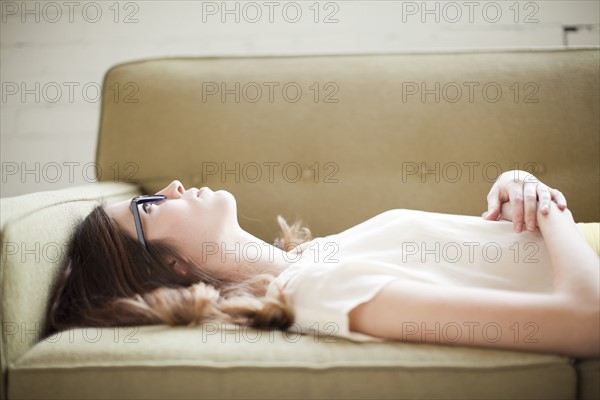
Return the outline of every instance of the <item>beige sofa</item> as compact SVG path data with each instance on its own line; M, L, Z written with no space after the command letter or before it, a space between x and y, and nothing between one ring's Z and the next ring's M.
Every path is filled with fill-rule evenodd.
M107 329L74 329L42 340L39 336L51 287L63 265L66 241L75 224L89 212L98 198L113 200L154 192L176 178L186 185L228 190L237 197L240 225L268 242L277 236L276 214L282 214L289 222L301 217L316 237L336 233L390 208L408 208L479 216L486 208L485 196L498 172L516 168L534 171L539 178L564 192L577 222L599 221L599 51L589 50L387 55L158 59L133 62L112 67L105 78L97 156L100 183L1 200L2 397L12 399L35 398L211 398L346 398L599 399L600 361L574 360L557 355L396 342L364 343L279 332L273 333L210 323L196 327L149 326Z

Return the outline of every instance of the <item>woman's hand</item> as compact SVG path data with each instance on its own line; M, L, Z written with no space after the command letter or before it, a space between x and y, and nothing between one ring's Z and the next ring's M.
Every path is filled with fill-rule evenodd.
M536 216L539 207L543 215L549 214L551 200L555 202L560 210L566 209L567 205L564 195L560 191L548 187L529 172L517 170L502 173L495 182L487 196L488 206L488 211L483 214L483 218L487 220L497 220L501 218L513 221L515 232L522 232L524 220L529 231L535 230L537 225Z

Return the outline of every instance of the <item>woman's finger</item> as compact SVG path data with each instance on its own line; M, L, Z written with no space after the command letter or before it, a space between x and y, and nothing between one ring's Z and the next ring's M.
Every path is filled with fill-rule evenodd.
M527 182L527 180L524 184L524 217L527 229L528 230L533 232L536 228L536 223L537 201L537 195L536 186L539 184L536 182Z
M537 195L539 200L540 210L544 215L548 214L550 205L550 201L553 199L550 192L550 188L546 185L540 182L537 186Z
M487 196L488 208L487 212L483 214L484 219L489 220L496 220L501 213L500 192L500 188L498 184L494 184L491 189Z
M522 232L523 226L524 212L524 208L523 185L520 183L510 185L509 192L509 197L513 213L513 218L514 230L518 233Z
M565 196L557 189L550 189L550 192L552 196L552 198L557 204L559 208L559 209L563 210L567 208L567 202Z

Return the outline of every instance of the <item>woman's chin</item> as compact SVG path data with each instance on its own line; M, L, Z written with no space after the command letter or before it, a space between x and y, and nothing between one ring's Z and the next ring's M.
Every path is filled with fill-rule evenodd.
M222 201L226 202L231 205L234 209L234 211L237 207L236 199L235 199L234 195L229 192L225 190L218 190L214 192L215 197L216 196L220 196Z

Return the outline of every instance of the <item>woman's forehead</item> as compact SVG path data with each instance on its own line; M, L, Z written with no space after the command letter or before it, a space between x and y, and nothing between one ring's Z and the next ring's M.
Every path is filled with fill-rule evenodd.
M108 214L112 217L117 216L123 214L128 211L130 202L131 202L131 199L127 199L129 200L125 200L113 202L106 204L105 209Z
M128 200L119 201L107 204L105 207L105 210L110 217L114 220L123 228L129 230L132 228L134 223L133 218L130 208L131 199L126 199Z

